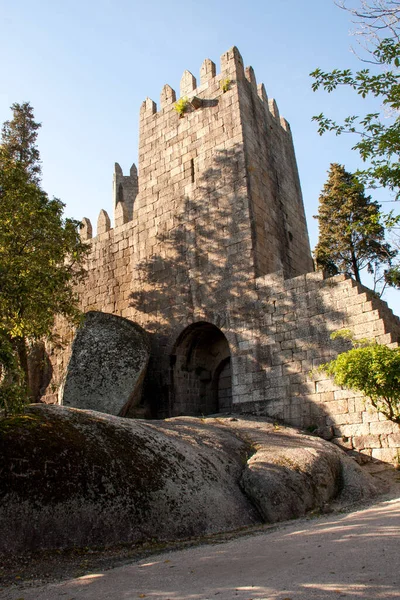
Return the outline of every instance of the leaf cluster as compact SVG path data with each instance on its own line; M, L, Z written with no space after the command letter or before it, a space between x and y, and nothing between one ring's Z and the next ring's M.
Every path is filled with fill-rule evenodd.
M78 317L77 298L73 283L84 274L82 264L87 251L87 246L81 242L79 235L79 223L71 219L64 219L63 214L64 205L59 199L49 199L46 193L34 182L26 171L23 163L12 160L7 152L1 146L0 151L0 327L11 338L23 338L36 339L50 335L56 313L74 320Z
M314 79L311 88L315 91L321 88L330 93L342 86L350 87L362 98L369 96L380 98L386 114L370 113L363 116L351 115L339 123L321 113L312 118L318 123L318 133L321 135L329 131L339 135L346 133L357 134L358 140L352 148L359 152L361 159L369 165L355 173L362 182L370 187L384 186L393 191L397 200L400 198L400 118L398 112L400 108L400 76L398 70L400 63L400 41L395 37L379 40L372 52L373 63L382 68L381 72L375 73L368 67L354 73L351 69L335 69L329 73L317 68L310 74ZM387 113L391 114L391 118L387 118Z
M181 98L174 104L174 109L181 118L188 109L190 103L188 97L187 98L186 96Z
M362 392L365 396L369 397L373 406L388 419L400 425L400 348L391 348L378 344L370 343L362 347L356 347L346 352L339 354L336 359L322 365L321 369L333 378L336 384L347 388Z
M51 337L55 316L62 315L72 322L78 322L80 317L75 284L84 274L83 264L89 247L80 240L78 222L63 216L64 204L58 199L50 199L40 186L40 158L36 143L37 134L40 124L34 121L33 110L29 103L12 105L13 119L4 123L0 151L0 405L6 413L18 412L29 397L29 385L30 379L28 355L28 346L38 339Z

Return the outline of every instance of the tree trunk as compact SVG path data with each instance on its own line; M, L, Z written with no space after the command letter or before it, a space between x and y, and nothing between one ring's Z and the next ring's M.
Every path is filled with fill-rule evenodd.
M361 284L361 282L359 270L357 263L356 257L352 249L351 254L351 258L354 276L357 282Z
M18 354L20 366L24 373L25 377L25 383L27 387L27 394L30 401L31 395L29 378L29 374L28 355L25 338L15 338L15 346Z

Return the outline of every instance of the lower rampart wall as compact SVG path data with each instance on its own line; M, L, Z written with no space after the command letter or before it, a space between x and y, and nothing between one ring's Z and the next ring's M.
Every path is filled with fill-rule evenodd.
M324 279L321 271L286 280L278 273L251 280L236 293L234 289L211 299L204 295L200 306L198 296L190 298L192 308L188 316L177 321L167 318L164 312L160 331L151 331L153 354L145 403L149 408L148 414L159 417L166 417L173 413L171 399L170 358L178 336L190 324L201 321L215 324L227 337L231 354L233 412L262 415L305 429L316 429L320 435L357 454L389 462L396 461L400 453L400 428L377 413L361 394L339 388L323 373L315 371L317 367L350 347L347 341L330 339L330 334L338 329L350 328L357 337L374 338L376 342L396 347L400 339L400 322L384 302L375 297L371 291L343 275ZM49 357L53 366L53 380L44 397L45 401L55 402L69 358L73 331L60 325L59 330L67 343L63 350L53 345L49 350ZM92 289L84 303L90 309L112 312L140 322L146 329L146 319L153 323L157 315L149 312L141 316L136 310L133 318L128 307L120 308L118 302L106 307L89 301L95 298ZM121 301L127 303L122 293Z
M400 339L400 322L384 302L375 297L371 291L343 275L324 279L320 271L284 281L280 274L257 278L259 327L252 325L241 333L236 354L232 359L234 410L268 416L302 428L317 429L320 435L349 450L384 461L395 461L400 453L400 427L381 416L360 393L339 388L323 373L316 371L316 367L351 347L347 341L330 339L331 332L344 328L350 328L357 338L369 338L396 348Z

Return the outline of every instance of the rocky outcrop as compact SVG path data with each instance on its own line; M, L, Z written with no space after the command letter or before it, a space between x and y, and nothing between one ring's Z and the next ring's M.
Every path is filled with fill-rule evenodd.
M195 440L179 422L173 434L151 423L56 406L34 405L23 417L2 421L0 451L0 547L3 551L44 548L99 545L155 539L159 540L183 538L239 528L257 522L257 513L238 486L246 444L233 436L214 433L205 427L195 427Z
M241 485L247 496L251 497L265 522L275 522L300 517L312 510L324 509L333 501L346 504L368 499L375 495L377 491L373 480L365 475L356 462L347 456L334 445L316 437L303 434L292 428L276 426L266 423L261 426L258 420L247 419L239 422L239 433L252 440L256 451L249 459L242 474Z
M165 421L149 421L125 419L95 412L56 406L32 405L23 416L0 419L0 552L85 546L103 546L128 542L174 540L233 530L267 521L271 522L301 515L347 493L347 499L371 496L375 491L370 481L352 461L348 462L341 451L327 442L283 428L277 431L272 424L252 419L220 418L203 419L180 417Z
M82 325L79 329L73 343L71 355L61 396L61 403L66 406L94 410L108 414L124 416L134 416L141 399L141 390L149 358L149 343L147 334L140 326L126 319L107 313L91 311L86 314Z

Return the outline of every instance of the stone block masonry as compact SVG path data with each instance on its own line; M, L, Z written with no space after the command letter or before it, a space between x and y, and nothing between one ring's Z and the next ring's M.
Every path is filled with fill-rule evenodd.
M399 427L381 419L360 397L336 388L330 380L310 374L314 367L341 351L340 343L329 340L329 333L342 327L351 327L356 335L372 337L382 343L397 344L400 333L400 322L372 293L344 276L326 279L314 272L290 126L280 115L276 102L268 97L263 84L258 84L252 67L245 67L236 47L221 55L220 72L209 58L201 65L199 86L193 73L184 71L180 88L182 112L176 111L176 92L167 84L161 90L160 108L148 97L140 109L139 163L125 176L117 163L114 174L114 228L106 211L101 210L94 239L90 220L84 219L81 237L91 242L87 281L79 290L83 312L95 310L122 316L139 324L151 335L152 349L144 398L147 414L159 417L228 409L265 415L302 427L318 426L320 433L359 453L392 461L399 446ZM69 345L62 351L49 347L54 389L62 382L69 356Z

